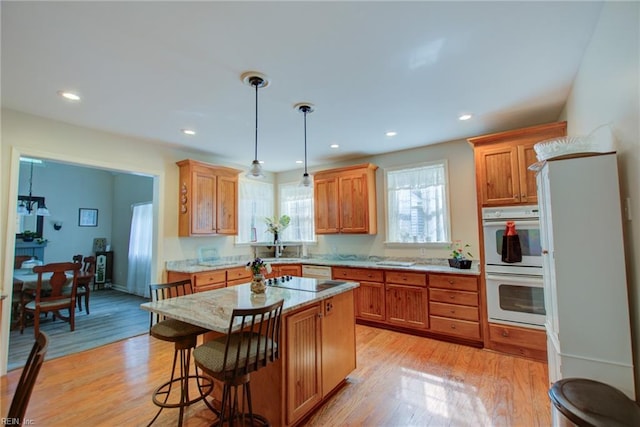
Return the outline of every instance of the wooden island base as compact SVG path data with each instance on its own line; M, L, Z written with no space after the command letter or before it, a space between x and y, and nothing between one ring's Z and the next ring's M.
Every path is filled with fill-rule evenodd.
M349 290L284 314L282 321L282 352L279 360L251 374L251 388L253 412L264 417L274 426L295 426L319 407L344 383L346 378L356 367L354 291ZM213 394L218 403L221 399L222 387L221 382L216 382ZM216 331L203 336L204 341L221 336Z

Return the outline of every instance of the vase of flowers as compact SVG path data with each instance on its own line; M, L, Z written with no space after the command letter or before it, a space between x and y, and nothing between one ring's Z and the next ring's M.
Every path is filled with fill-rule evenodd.
M260 258L255 258L254 260L247 263L246 269L252 272L251 291L254 293L264 293L266 289L265 274L268 274L272 272L271 265Z
M275 217L269 217L265 218L265 222L267 225L267 231L274 235L274 244L277 244L279 241L279 235L283 230L287 228L290 222L290 217L287 215L282 215L279 219Z
M463 269L470 269L472 262L471 260L466 258L467 256L472 257L474 256L467 250L471 246L468 244L462 244L461 240L456 240L448 247L451 251L451 256L448 260L450 267L454 268Z

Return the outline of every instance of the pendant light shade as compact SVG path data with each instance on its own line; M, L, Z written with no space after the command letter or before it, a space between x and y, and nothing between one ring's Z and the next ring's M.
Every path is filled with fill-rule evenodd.
M258 89L268 85L268 81L264 75L254 72L246 72L241 77L244 83L255 87L255 138L254 159L246 176L250 178L264 178L262 167L258 158Z
M44 201L40 202L33 199L32 193L33 173L33 169L34 161L31 161L30 169L29 186L29 193L28 200L25 202L24 200L20 200L17 209L17 214L21 216L29 216L33 214L35 209L35 214L38 216L50 216L50 213ZM37 205L37 208L34 207Z
M299 112L303 113L304 119L304 170L303 177L301 181L300 185L307 187L312 186L312 180L307 170L307 126L306 122L307 114L314 111L312 104L302 103L296 105L295 107Z

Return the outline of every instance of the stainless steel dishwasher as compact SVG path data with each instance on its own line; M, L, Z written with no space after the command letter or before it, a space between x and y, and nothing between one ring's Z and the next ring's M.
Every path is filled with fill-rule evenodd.
M302 277L322 279L330 280L332 277L332 271L330 266L306 265L302 265Z

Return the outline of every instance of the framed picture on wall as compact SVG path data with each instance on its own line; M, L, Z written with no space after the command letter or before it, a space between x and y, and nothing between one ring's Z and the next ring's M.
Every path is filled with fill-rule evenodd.
M98 223L98 209L80 208L79 211L79 226L84 227L97 227Z

